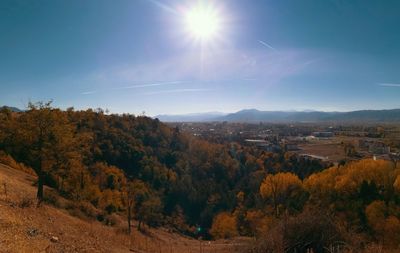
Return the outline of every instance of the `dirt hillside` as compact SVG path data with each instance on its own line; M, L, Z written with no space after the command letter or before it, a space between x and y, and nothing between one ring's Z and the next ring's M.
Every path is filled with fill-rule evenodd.
M146 235L135 230L130 237L122 232L124 224L114 227L110 227L98 222L75 217L71 215L65 210L56 208L45 203L37 209L35 201L35 177L31 175L0 164L0 252L99 252L128 252L181 253L185 252L194 253L218 253L239 252L243 251L241 240L229 241L199 241L166 231L162 229L148 229Z

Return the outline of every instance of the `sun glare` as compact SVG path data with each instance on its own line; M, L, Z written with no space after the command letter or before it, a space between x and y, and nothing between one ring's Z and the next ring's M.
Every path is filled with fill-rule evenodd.
M210 6L211 7L202 6L198 6L193 8L186 13L186 24L188 32L195 38L203 41L211 39L217 35L220 29L220 18L218 12Z

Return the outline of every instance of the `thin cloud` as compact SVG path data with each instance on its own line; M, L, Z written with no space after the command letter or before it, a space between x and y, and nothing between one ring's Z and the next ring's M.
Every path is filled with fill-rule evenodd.
M213 89L204 89L198 88L194 88L192 89L181 89L165 90L152 92L144 93L144 95L153 95L169 93L175 93L192 92L201 92L210 91Z
M88 77L91 82L102 85L103 88L110 84L114 84L112 91L122 89L143 88L149 86L160 86L158 83L165 80L166 86L171 84L171 89L181 81L183 85L175 88L195 88L192 86L186 86L186 83L193 83L202 82L204 88L214 88L209 86L216 82L228 84L230 80L235 81L246 79L258 79L256 80L245 80L250 82L263 81L267 80L269 85L275 84L283 78L307 71L309 71L307 61L311 59L310 52L306 51L290 50L281 50L274 57L270 57L269 53L275 53L269 49L267 53L264 48L259 48L243 52L238 50L226 50L214 51L201 60L197 52L188 52L176 55L170 58L145 63L135 64L109 69L105 69ZM148 80L158 80L152 83ZM148 87L149 89L158 87Z
M400 83L378 83L379 86L388 87L400 87Z
M277 51L277 49L276 49L269 44L261 40L258 40L258 42L266 47L275 51Z
M81 95L88 95L93 94L98 92L96 91L85 91L87 92L82 92Z

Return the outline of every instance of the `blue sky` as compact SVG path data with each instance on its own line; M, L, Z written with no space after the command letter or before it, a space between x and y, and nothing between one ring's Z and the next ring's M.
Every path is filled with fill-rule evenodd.
M116 113L128 112L137 114L145 111L147 115L216 111L231 112L246 108L255 108L263 110L303 110L307 109L344 111L362 109L400 108L400 1L338 0L261 1L225 0L196 1L174 0L159 1L151 0L36 0L1 0L0 5L0 103L22 108L30 101L54 99L54 105L64 108L72 106L78 109L102 107ZM200 3L212 7L218 14L221 26L216 37L202 43L194 39L185 29L185 13Z

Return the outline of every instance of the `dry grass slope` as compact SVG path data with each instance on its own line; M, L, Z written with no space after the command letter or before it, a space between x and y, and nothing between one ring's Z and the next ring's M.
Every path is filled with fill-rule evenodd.
M149 229L145 235L135 230L132 236L124 235L122 227L109 227L95 221L84 220L70 215L67 211L45 204L38 208L35 204L35 177L24 172L0 164L0 252L16 252L21 253L30 252L131 252L146 253L150 252L159 253L216 253L243 252L243 244L240 240L230 241L202 242L160 229ZM122 222L121 226L126 226Z

